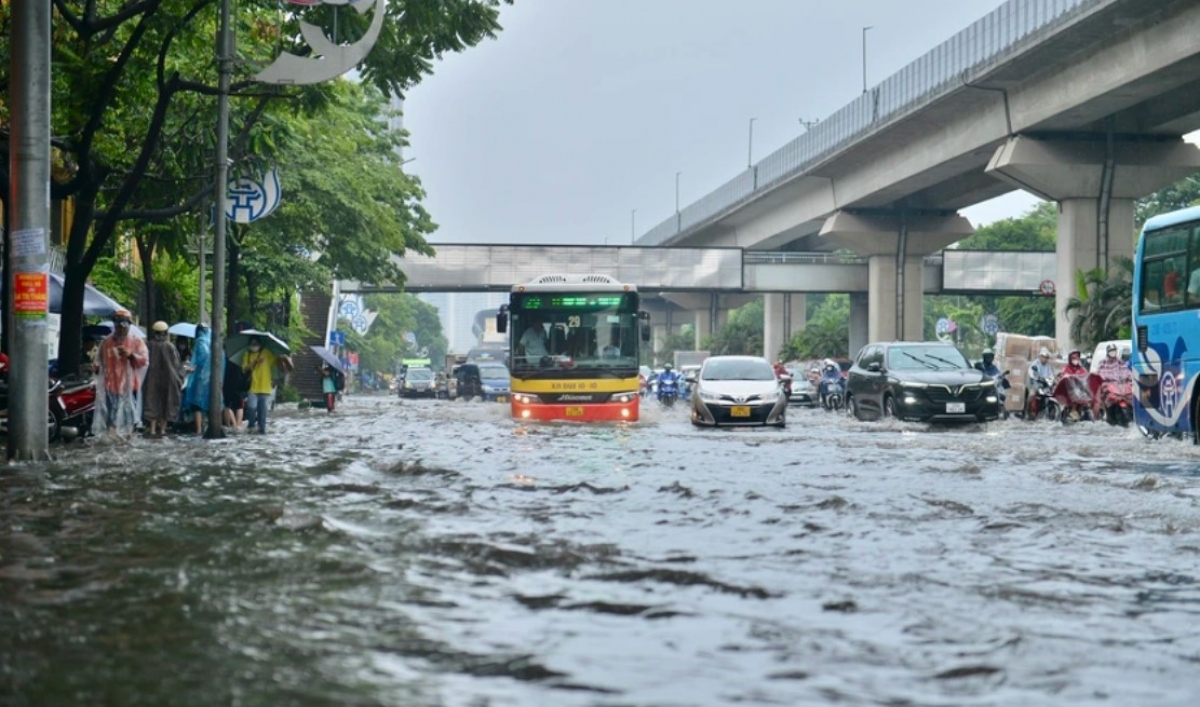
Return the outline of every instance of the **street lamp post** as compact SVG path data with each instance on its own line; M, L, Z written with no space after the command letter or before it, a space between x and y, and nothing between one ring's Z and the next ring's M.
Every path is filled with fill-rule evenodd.
M675 209L677 214L680 213L680 180L681 172L676 172L675 179Z
M753 131L753 125L757 118L749 118L748 157L748 162L747 166L749 170L753 166L752 157Z
M804 127L806 132L813 126L819 123L819 120L806 120L800 117L799 122Z
M635 208L631 210L631 245L635 244L636 220L636 215L637 209Z
M862 28L862 68L863 94L867 93L867 74L866 63L867 59L866 50L866 39L867 31L873 28L872 26L866 26Z

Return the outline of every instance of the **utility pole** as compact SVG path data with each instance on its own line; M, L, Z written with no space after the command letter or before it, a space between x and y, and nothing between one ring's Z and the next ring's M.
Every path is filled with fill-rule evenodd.
M40 2L16 2L11 4L10 98L11 104L9 208L11 213L6 274L12 284L9 306L5 316L11 349L8 383L9 429L6 454L9 460L31 461L49 459L47 338L49 306L48 251L50 172L51 2L44 0Z
M210 321L211 335L211 365L209 399L209 423L205 438L210 439L224 438L222 422L222 386L224 367L223 329L226 287L225 277L226 243L226 211L228 171L228 137L231 46L230 37L230 0L220 0L217 44L217 60L219 75L218 98L218 120L216 140L216 178L214 204L213 307Z
M752 156L753 134L753 125L757 118L751 117L749 121L748 157L747 164L748 169L752 167Z
M867 70L866 66L867 58L867 52L866 41L867 31L873 28L872 26L866 26L862 28L862 71L863 93L867 93L868 89L867 84Z

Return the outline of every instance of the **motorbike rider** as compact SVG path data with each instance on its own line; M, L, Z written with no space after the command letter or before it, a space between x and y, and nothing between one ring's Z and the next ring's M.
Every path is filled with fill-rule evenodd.
M792 385L791 378L791 374L787 369L782 362L777 360L773 365L774 372L777 380L783 381L784 389L787 396L790 397Z
M673 370L673 366L669 361L663 365L663 369L656 378L657 384L657 395L660 399L663 395L663 383L674 384L678 392L680 380L679 374Z
M1039 351L1038 358L1029 368L1028 383L1030 394L1029 402L1031 415L1037 416L1038 411L1039 399L1042 395L1041 391L1047 391L1052 389L1055 377L1055 373L1050 362L1050 350L1043 346Z
M995 363L995 355L993 350L989 348L984 350L981 357L982 359L979 370L996 381L998 386L1002 389L1006 389L1012 386L1005 375Z
M1089 373L1088 369L1081 364L1081 352L1077 349L1069 351L1068 362L1062 373L1063 376L1082 376L1086 377Z
M1106 384L1114 384L1119 386L1132 383L1132 372L1127 362L1118 355L1118 347L1113 343L1109 343L1106 348L1106 356L1100 363L1097 369L1097 375L1102 381L1100 390L1103 391ZM1096 396L1093 413L1097 415L1105 397L1103 394ZM1131 398L1131 393L1126 397Z
M830 392L833 385L841 385L844 381L840 368L836 362L828 358L823 361L820 381L818 387L818 395L823 405L827 397Z

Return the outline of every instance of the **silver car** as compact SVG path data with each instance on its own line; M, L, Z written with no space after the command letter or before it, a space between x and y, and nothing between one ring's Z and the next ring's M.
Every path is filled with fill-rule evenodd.
M693 424L699 426L730 426L763 425L785 427L788 399L771 365L765 358L749 356L714 356L707 359L699 372L691 394L692 407L691 418Z

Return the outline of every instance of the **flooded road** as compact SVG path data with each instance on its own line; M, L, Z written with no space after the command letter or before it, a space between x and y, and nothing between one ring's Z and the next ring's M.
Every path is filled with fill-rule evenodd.
M112 445L93 442L58 447L56 463L7 469L0 476L0 705L622 705L1192 705L1200 685L1200 451L1181 441L1145 441L1134 431L1084 423L1071 427L1014 420L967 428L935 429L909 423L861 423L836 414L792 408L787 430L696 430L682 407L666 411L648 403L637 426L518 425L502 405L353 396L335 413L277 409L268 436L238 436L214 442L185 437Z

